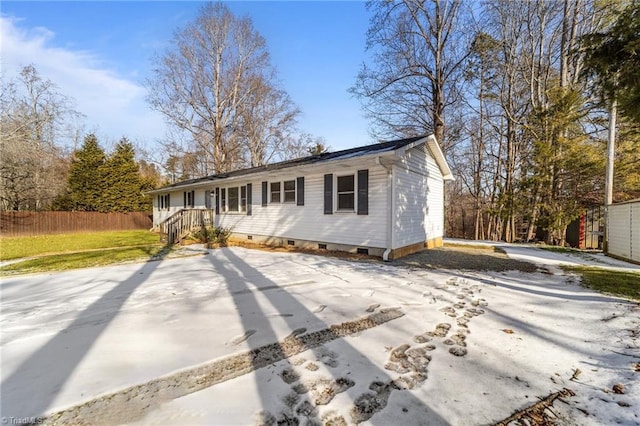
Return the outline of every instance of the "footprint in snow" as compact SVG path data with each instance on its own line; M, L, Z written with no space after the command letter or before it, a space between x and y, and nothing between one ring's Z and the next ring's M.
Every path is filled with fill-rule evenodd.
M299 380L300 376L291 368L287 368L282 371L281 370L280 376L285 383L290 384Z
M297 384L292 388L294 393L299 395L308 394L314 406L327 405L333 400L335 396L346 391L355 385L355 382L346 377L340 377L334 380L326 377L321 377L315 380Z
M375 311L376 309L380 307L380 304L371 304L366 310L366 312L371 313Z
M330 367L334 368L338 366L339 364L337 360L338 355L334 352L322 347L316 351L317 360Z
M449 349L449 353L451 353L451 354L459 357L464 356L467 354L467 349L463 347L458 346L454 346Z
M323 311L327 306L325 305L319 305L319 306L315 308L312 312L315 313L319 313Z
M284 339L290 338L294 338L306 333L307 329L303 327L295 329Z
M329 411L324 414L321 418L322 424L327 425L343 426L347 426L346 420L339 414L335 411Z
M355 423L361 423L368 420L386 407L391 393L395 390L413 389L426 380L426 375L421 373L413 373L411 375L387 382L374 381L369 385L370 392L365 393L357 397L351 410L351 420Z
M235 346L240 344L244 342L250 337L257 332L255 331L257 330L249 329L251 330L247 330L244 334L237 336L236 337L232 339L230 343Z

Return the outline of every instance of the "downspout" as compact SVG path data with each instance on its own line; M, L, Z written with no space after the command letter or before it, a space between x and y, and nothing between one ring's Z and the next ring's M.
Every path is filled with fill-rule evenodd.
M376 164L382 166L387 172L387 193L388 197L387 220L387 237L386 248L382 255L383 261L390 261L389 256L392 250L392 219L393 187L393 173L392 168L382 163L379 155L376 159Z

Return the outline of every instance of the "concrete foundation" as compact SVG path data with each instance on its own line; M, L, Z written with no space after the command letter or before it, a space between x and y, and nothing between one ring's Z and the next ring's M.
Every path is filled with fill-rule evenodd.
M380 247L354 246L327 242L296 239L251 234L233 233L228 240L231 242L246 244L260 244L269 246L299 248L307 250L317 250L340 251L352 253L360 253L378 257L382 257L385 249ZM393 249L389 257L390 260L397 259L401 257L427 249L443 246L443 240L441 236L422 243L418 243L399 248Z

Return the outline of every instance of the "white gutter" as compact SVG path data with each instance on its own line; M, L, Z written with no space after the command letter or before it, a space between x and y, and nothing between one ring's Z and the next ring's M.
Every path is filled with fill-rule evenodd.
M382 255L383 261L390 261L389 256L392 250L392 242L393 244L392 234L393 230L392 221L393 207L392 209L393 199L393 166L389 166L382 163L380 156L376 157L376 164L381 166L387 170L387 191L388 197L387 220L387 239L386 248Z

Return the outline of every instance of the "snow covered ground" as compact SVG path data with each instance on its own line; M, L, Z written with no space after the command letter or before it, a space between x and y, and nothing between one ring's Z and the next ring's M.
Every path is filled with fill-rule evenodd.
M297 419L303 424L441 424L470 425L495 423L555 392L568 389L576 395L556 401L552 409L564 424L640 424L640 305L584 289L552 267L575 257L526 247L504 247L508 255L549 267L536 273L511 272L495 273L400 268L380 262L362 263L299 253L276 253L237 248L216 249L203 256L3 279L1 283L0 345L2 358L1 417L19 419L64 411L47 419L49 423L212 424L256 424ZM261 352L275 361L263 367L258 358ZM640 268L621 262L611 267Z

